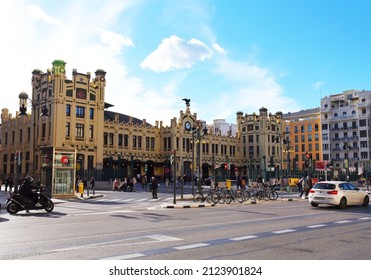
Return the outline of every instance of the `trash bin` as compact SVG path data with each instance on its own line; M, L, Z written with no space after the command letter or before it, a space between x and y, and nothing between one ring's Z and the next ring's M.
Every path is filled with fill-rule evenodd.
M231 189L232 184L232 180L226 180L226 189L229 190Z
M79 192L81 194L83 194L84 190L84 185L81 181L78 186Z

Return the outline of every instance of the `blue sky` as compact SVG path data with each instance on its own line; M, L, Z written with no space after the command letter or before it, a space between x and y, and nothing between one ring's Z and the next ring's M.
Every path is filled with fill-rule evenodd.
M235 122L237 110L250 114L265 106L272 114L280 110L284 113L318 107L322 97L350 89L371 90L370 60L371 40L371 1L351 0L326 1L262 0L125 0L89 1L1 0L0 21L2 39L1 64L0 71L3 78L1 108L8 108L14 115L18 107L18 94L24 91L31 94L31 72L35 69L47 70L54 59L62 59L66 61L67 78L71 79L73 67L83 73L104 69L107 73L106 102L116 105L111 110L127 114L154 123L157 119L167 125L173 117L179 117L179 111L186 109L182 98L191 98L191 112L208 123L221 118L231 123Z

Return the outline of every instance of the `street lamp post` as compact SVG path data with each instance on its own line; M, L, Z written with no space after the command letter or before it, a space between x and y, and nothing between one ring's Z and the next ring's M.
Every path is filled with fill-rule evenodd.
M36 156L36 120L37 122L36 115L36 107L41 106L41 102L32 100L28 98L28 94L24 92L19 93L20 105L20 112L19 116L27 116L27 105L30 104L31 106L33 118L33 135L32 140L33 138L32 149L32 174L34 175L38 168ZM40 117L47 117L49 116L47 107L44 103L41 108L41 112Z
M345 143L343 148L346 152L344 156L345 158L344 162L345 166L346 176L346 181L349 181L349 143Z
M197 162L198 168L197 166L198 173L197 188L199 193L201 190L201 163L202 165L201 158L201 144L203 136L207 134L207 129L206 127L202 129L202 134L200 128L201 130L200 124L198 124L197 127L193 128L191 132L192 134L192 143L193 141L192 150L192 165L194 162L194 145L196 140L197 142L197 148L196 146L197 152ZM192 194L194 194L194 182L192 177ZM195 139L195 135L197 132L197 139Z
M191 132L192 134L192 160L191 177L191 181L192 195L194 195L194 179L195 159L194 151L195 143L195 138L196 128L193 127Z

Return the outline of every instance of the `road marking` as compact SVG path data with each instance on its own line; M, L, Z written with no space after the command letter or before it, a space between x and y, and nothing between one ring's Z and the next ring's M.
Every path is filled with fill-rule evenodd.
M136 211L130 210L115 210L111 211L107 211L93 212L77 213L73 213L66 215L69 216L78 216L95 215L102 215L118 213L133 213Z
M131 238L127 238L101 242L92 243L78 246L68 247L60 249L53 250L53 252L73 250L81 250L85 249L106 246L104 247L111 246L128 246L148 244L160 242L167 242L183 240L173 237L159 234L155 234L153 235L139 236ZM149 241L146 239L150 239Z
M361 217L357 219L363 220L366 220L371 219L371 217Z
M284 229L286 230L275 231L271 232L277 234L282 234L291 232L295 232L297 230L293 229Z
M323 224L318 224L316 225L312 225L306 227L308 228L315 228L324 227L327 225Z
M255 235L247 235L249 236L244 236L232 238L230 238L230 240L235 241L237 241L246 240L251 239L259 237Z
M143 257L145 256L145 254L137 253L132 253L134 254L129 254L117 256L114 256L105 258L101 258L98 260L124 260L136 258Z
M203 247L211 245L207 243L196 243L194 244L186 245L184 246L174 247L174 249L179 250L184 250L198 248Z
M146 201L150 199L147 198L141 198L143 199L138 199L137 202Z
M334 223L338 224L351 223L351 221L349 220L344 220L335 222Z
M146 237L160 241L164 242L167 241L173 241L184 240L182 239L181 239L165 235L159 234L156 234L152 235L144 236Z

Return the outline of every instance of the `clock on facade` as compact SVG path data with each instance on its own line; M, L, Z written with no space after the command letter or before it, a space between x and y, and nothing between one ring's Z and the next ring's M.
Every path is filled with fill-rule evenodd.
M186 121L185 124L185 130L190 131L191 129L191 123L188 121Z

